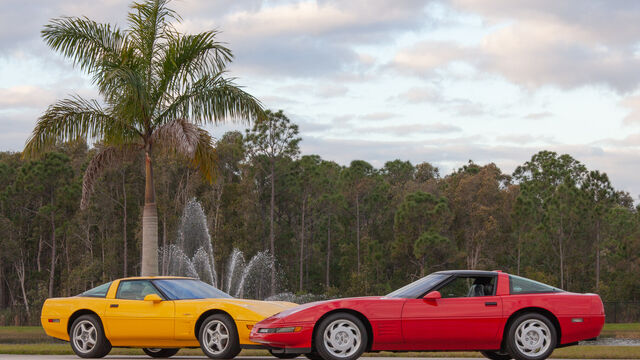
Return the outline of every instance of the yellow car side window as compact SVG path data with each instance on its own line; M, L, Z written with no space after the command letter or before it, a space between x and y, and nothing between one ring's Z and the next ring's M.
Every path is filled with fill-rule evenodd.
M116 296L117 299L138 300L143 300L146 295L152 294L156 294L162 297L148 280L129 280L125 281L120 282Z

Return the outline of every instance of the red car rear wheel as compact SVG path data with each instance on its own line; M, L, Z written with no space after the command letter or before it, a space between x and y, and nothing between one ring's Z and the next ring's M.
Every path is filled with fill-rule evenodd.
M555 327L547 317L538 313L525 313L515 319L509 328L507 340L507 348L515 360L542 360L548 358L555 348L557 339L556 331Z

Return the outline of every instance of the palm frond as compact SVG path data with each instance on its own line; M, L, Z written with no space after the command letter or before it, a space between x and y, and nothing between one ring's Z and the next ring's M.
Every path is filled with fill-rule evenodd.
M90 161L84 174L82 188L81 208L85 210L88 206L90 197L93 192L93 189L96 182L105 170L119 162L124 160L133 155L140 150L140 147L135 145L127 145L123 146L97 146L98 152Z
M100 93L104 96L106 101L113 104L119 104L117 106L120 117L141 120L150 118L149 98L150 98L148 85L146 80L141 72L138 64L133 60L126 63L120 62L110 62L105 64L101 73L101 78L97 81Z
M28 140L23 151L23 156L30 157L36 156L58 141L66 141L76 139L80 137L94 139L94 140L102 138L110 124L118 122L100 107L97 101L84 99L78 96L73 96L72 98L61 100L50 106L47 110L39 119L35 127L31 136Z
M44 28L41 33L46 43L53 49L59 52L64 56L73 60L74 65L79 65L81 69L86 70L91 73L96 71L99 67L102 61L106 59L117 57L126 42L126 34L122 33L117 27L113 27L109 24L101 24L86 18L63 17L54 19L48 24Z
M206 75L213 75L222 72L233 57L231 50L215 40L218 31L208 31L193 35L183 35L177 34L169 39L163 57L157 66L159 82L154 99L155 103L162 100L162 96L169 95L183 89L183 85L190 81L194 81Z
M223 122L227 120L245 122L256 120L264 117L264 111L259 101L236 85L230 80L225 79L219 73L214 76L205 75L186 89L183 94L177 97L156 120L156 123L165 123L167 119L180 118L188 118L197 125Z
M149 61L148 68L151 69L151 63L155 60L159 53L158 49L164 46L160 40L166 40L170 34L175 32L170 21L180 21L180 18L175 11L167 7L169 0L148 0L141 2L134 2L131 7L132 11L128 14L128 19L131 26L131 32L132 40L140 52L141 57Z
M213 140L210 134L205 129L198 128L199 138L192 161L192 165L198 169L204 180L212 183L216 176L217 153L213 145Z
M201 138L200 129L196 126L183 119L176 119L157 128L152 135L152 144L155 145L157 144L166 149L178 152L190 158L193 157Z

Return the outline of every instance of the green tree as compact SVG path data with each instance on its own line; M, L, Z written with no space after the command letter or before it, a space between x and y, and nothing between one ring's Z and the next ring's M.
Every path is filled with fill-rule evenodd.
M500 205L504 196L503 186L508 180L508 176L505 176L495 164L480 166L470 161L469 163L445 179L447 186L446 192L455 216L454 225L456 236L461 243L460 247L466 250L466 266L471 269L477 269L483 263L485 258L484 254L488 244L499 236L501 227Z
M447 200L422 191L418 191L408 195L398 208L394 220L394 232L395 236L392 254L396 263L405 265L398 268L406 274L417 268L419 272L413 271L414 276L418 275L423 276L426 269L444 265L453 257L455 245L445 236L451 224L452 216ZM412 262L418 266L406 266ZM435 247L438 251L432 251L431 246Z
M154 149L161 147L188 157L207 179L212 179L215 160L211 136L200 126L232 119L254 119L260 116L262 110L258 101L224 77L226 67L233 57L231 51L216 40L218 31L208 31L193 35L179 34L173 24L180 19L175 12L167 7L168 0L149 0L139 3L134 3L128 16L129 28L124 30L108 24L101 24L85 18L67 17L54 19L41 31L46 43L91 76L102 98L102 103L77 96L55 102L38 121L24 151L27 156L37 155L58 141L86 138L101 145L97 154L90 162L84 175L82 205L86 207L96 179L115 160L136 152L144 152L146 181L142 225L142 275L154 275L158 273L157 249L158 235L158 222L152 166Z
M270 217L269 235L270 251L275 261L276 258L275 245L275 231L274 226L275 204L276 163L284 158L289 158L296 157L299 153L299 143L301 140L298 136L299 131L297 125L292 123L282 110L275 112L267 110L265 117L257 120L254 124L251 130L247 130L246 137L247 147L257 164L267 169L270 175ZM271 272L271 284L272 292L276 291L276 270L274 265Z
M606 219L607 212L614 206L616 200L617 194L610 183L607 175L598 171L591 171L586 175L582 190L586 193L588 204L587 210L589 210L595 249L595 292L599 291L600 287L601 254L602 242L604 223Z
M343 171L343 184L346 195L345 197L352 200L354 204L355 212L354 216L356 221L355 227L356 231L356 270L358 275L360 274L361 260L360 248L362 227L361 224L363 215L361 209L363 201L375 185L374 177L377 173L376 169L370 164L362 160L355 160L351 162L350 166Z
M565 288L566 263L568 246L572 244L576 239L581 226L580 222L584 220L584 205L581 201L581 195L579 188L583 183L586 172L585 166L567 154L562 155L549 151L542 151L532 156L531 160L516 168L514 172L514 178L519 182L521 191L519 196L524 198L515 205L531 207L528 212L540 225L535 229L548 243L556 251L558 262L558 275L560 287Z

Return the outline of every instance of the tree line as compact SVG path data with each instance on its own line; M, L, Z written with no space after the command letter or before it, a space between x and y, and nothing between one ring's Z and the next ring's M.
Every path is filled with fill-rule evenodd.
M227 132L215 143L214 182L208 182L179 154L165 152L154 155L159 246L174 244L182 210L189 198L199 199L206 212L219 275L218 284L224 284L226 260L235 246L249 255L266 249L275 255L279 290L340 296L383 294L433 271L458 268L479 269L502 269L576 292L598 292L606 300L640 301L640 280L637 275L640 264L640 219L631 195L613 188L606 174L591 169L570 156L542 150L510 174L503 173L494 163L482 165L471 161L445 176L428 161L416 165L400 160L387 161L380 169L363 160L353 160L347 167L314 155L300 155L298 129L282 112L267 112L268 116L243 133ZM0 152L0 324L37 323L42 302L48 297L74 295L115 278L140 274L145 174L141 153L137 158L119 160L97 179L88 208L81 208L83 174L99 147L90 148L82 141L61 143L37 160L24 160L20 153Z

